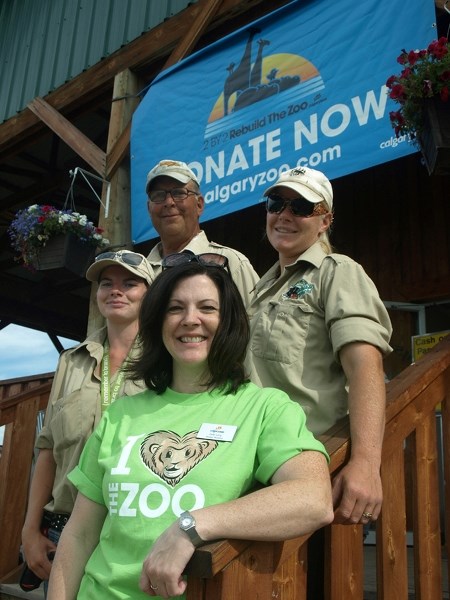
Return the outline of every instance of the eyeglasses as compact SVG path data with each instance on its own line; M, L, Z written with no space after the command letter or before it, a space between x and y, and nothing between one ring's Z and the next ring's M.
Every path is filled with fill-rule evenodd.
M116 260L118 259L122 262L131 266L136 266L140 265L145 258L143 255L129 251L121 251L123 250L115 252L105 252L100 254L95 257L95 262L105 259L109 259Z
M330 212L326 206L320 202L315 204L302 197L300 197L293 199L287 199L276 194L269 194L267 197L266 206L267 212L274 214L279 214L288 206L291 211L295 216L308 217L323 215Z
M148 196L151 202L158 204L164 202L168 193L171 196L174 202L183 202L190 195L199 195L197 192L183 188L176 188L169 190L156 190L149 192Z
M163 269L187 264L194 261L206 267L218 267L228 269L228 257L215 253L204 253L196 255L189 250L182 251L184 252L170 254L163 258L161 264Z

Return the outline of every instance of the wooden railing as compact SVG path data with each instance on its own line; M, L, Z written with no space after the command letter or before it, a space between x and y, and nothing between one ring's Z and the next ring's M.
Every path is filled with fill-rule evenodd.
M21 529L25 515L31 469L33 459L37 417L40 410L46 409L53 373L0 382L0 426L6 425L0 459L0 529L2 541L0 548L0 582L6 581L17 572L21 534Z
M444 480L449 482L450 472L450 335L418 362L410 366L387 385L386 431L383 450L382 475L384 498L383 509L376 528L377 576L377 600L408 600L407 530L413 539L416 598L423 600L437 600L443 597L441 563L442 539L450 540L450 522L440 523L440 503L444 503L444 515L450 510L450 491L446 485L444 499L439 497L440 481L438 461L439 441L442 441ZM197 549L188 567L188 600L273 600L304 600L306 596L307 560L306 556L307 536L285 542L268 543L226 540ZM12 422L14 431L5 437L4 451L0 463L0 528L3 540L10 540L7 551L4 541L0 561L0 582L10 575L16 567L28 485L30 457L32 452L34 424L38 408L46 404L49 384L0 401L0 424ZM361 525L349 526L332 525L327 527L324 559L326 596L328 600L364 600L364 558L363 529ZM331 456L330 472L334 474L345 464L349 454L348 422L344 419L322 437ZM441 410L443 436L438 438L436 431L436 406ZM17 432L21 440L20 448L13 449Z

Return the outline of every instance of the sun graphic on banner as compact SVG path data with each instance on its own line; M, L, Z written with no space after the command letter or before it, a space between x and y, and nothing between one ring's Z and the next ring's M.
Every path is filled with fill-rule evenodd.
M239 75L234 70L233 62L228 68L229 74L224 83L224 91L216 101L208 119L208 124L222 118L228 114L257 102L263 100L297 86L302 87L320 79L323 88L319 71L311 62L301 56L288 53L280 53L264 57L260 64L252 63L251 71L238 79ZM234 85L228 85L234 81Z

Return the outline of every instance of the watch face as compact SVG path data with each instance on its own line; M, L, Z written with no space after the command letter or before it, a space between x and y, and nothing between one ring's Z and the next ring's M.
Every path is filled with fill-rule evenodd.
M187 528L193 524L194 520L191 516L183 516L180 521L180 526L183 528Z
M192 525L192 521L191 517L183 517L180 522L181 527L189 527L189 525Z
M179 522L179 526L181 530L185 532L195 547L202 545L204 543L198 534L195 528L196 522L194 517L190 513L186 511L180 515Z

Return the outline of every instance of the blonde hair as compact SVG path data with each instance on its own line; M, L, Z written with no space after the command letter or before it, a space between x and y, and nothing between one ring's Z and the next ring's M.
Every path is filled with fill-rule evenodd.
M331 232L331 228L333 223L333 218L334 216L332 210L328 211L331 213L331 218L330 225L327 230L320 233L319 236L318 240L321 244L322 248L326 254L330 254L333 253L334 249L330 241L329 234Z
M322 248L326 254L330 254L333 252L333 248L329 239L328 230L319 234L319 241L322 247Z

